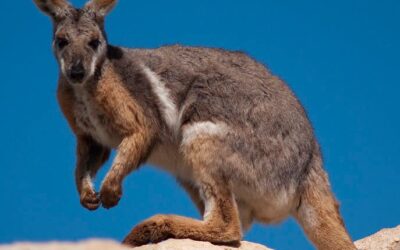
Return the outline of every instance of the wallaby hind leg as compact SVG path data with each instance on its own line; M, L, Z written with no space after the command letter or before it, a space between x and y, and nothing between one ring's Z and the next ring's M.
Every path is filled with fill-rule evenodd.
M157 215L141 223L132 229L123 242L125 245L136 246L158 242L170 238L188 238L201 241L208 241L216 244L235 245L239 245L242 236L241 231L238 209L228 181L215 170L214 162L209 160L214 158L209 155L217 152L221 145L216 145L216 141L209 138L203 138L191 141L190 145L185 145L184 150L187 161L193 169L194 183L200 192L200 196L204 202L204 217L202 221L175 215Z
M208 241L217 244L238 245L241 239L241 234L239 217L232 194L226 189L217 187L228 185L224 182L217 183L212 180L206 180L200 184L206 205L204 221L173 215L156 215L146 220L135 227L131 231L124 240L123 243L130 246L138 246L150 243L156 243L171 238L175 238L179 239L188 238L200 241Z
M194 203L202 216L204 215L205 209L204 203L200 196L200 191L194 185L183 180L177 179L180 184L186 191L189 195L191 199ZM239 200L236 200L237 206L238 208L241 225L242 231L245 232L249 229L254 220L253 215L251 210L247 205Z
M316 178L311 183L307 183L302 191L301 200L300 204L295 214L295 218L299 221L308 237L319 250L352 250L356 249L348 233L345 228L344 223L339 212L339 206L332 193L325 174L321 168L321 171L312 170L311 175Z

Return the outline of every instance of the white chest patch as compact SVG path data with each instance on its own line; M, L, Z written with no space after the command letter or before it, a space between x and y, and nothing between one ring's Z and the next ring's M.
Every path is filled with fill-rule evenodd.
M82 89L75 89L75 92L77 101L75 109L75 113L76 121L77 125L85 132L89 134L99 143L105 146L110 148L114 148L118 146L121 141L121 138L110 130L107 125L108 125L110 121L95 103L95 102L87 92L86 90Z

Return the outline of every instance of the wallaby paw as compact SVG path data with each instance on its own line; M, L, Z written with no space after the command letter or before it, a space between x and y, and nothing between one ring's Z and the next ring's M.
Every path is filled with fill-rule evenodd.
M97 209L100 205L100 200L98 196L94 190L90 189L83 190L80 196L80 202L82 206L92 211Z
M100 192L100 198L102 206L107 209L116 206L121 198L122 194L122 189L120 185L116 184L110 184L109 182L105 182L102 186Z

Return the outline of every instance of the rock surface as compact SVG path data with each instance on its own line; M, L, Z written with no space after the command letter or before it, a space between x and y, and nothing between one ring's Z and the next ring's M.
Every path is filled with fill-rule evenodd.
M70 243L54 242L39 244L41 243L18 243L11 245L4 245L0 246L0 250L123 250L132 249L122 246L117 242L106 240L89 240L78 243ZM207 242L198 242L187 239L183 240L170 239L170 240L165 241L158 244L144 246L134 249L137 250L271 250L270 248L257 244L243 241L240 248L213 245ZM392 229L383 229L375 234L355 242L356 245L359 250L400 250L400 226Z
M12 245L8 245L0 246L0 250L126 250L132 248L127 248L122 246L118 243L110 240L96 240L92 239L94 240L89 240L76 243L59 242L39 243L17 243Z
M0 250L122 250L133 249L122 246L116 242L105 240L90 240L77 243L69 243L55 242L39 244L29 243L19 243L11 245L0 246ZM133 248L136 250L273 250L259 244L242 241L241 245L239 248L224 246L217 246L207 242L202 242L186 239L182 240L170 239L159 244L147 245L141 247Z
M395 228L389 229L383 229L376 233L370 236L363 239L361 239L355 242L356 245L359 250L400 250L400 225Z
M204 242L194 241L186 239L184 240L179 240L171 239L164 242L160 243L156 245L149 245L136 248L134 250L273 250L271 249L259 244L243 241L242 242L239 248L223 246L217 246L212 244L208 242Z

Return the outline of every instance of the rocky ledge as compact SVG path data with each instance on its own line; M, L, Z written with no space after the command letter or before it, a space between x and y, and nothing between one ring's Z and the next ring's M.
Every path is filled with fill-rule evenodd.
M17 243L10 245L4 245L0 246L0 250L100 250L123 250L132 249L122 246L117 242L106 240L89 240L84 242L74 243L53 242L47 243ZM223 246L217 246L207 242L200 242L187 239L181 240L172 239L156 244L148 245L136 248L134 250L272 250L259 244L243 241L239 248ZM355 242L356 245L359 250L400 250L400 226L390 229L385 229L381 230L375 234Z

